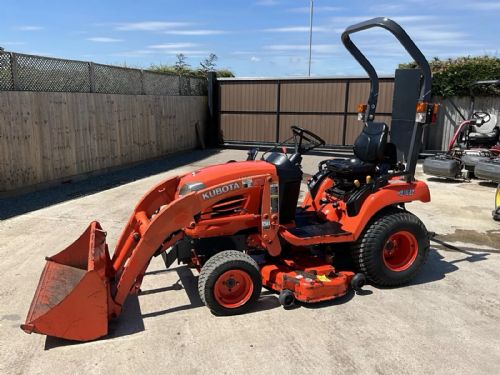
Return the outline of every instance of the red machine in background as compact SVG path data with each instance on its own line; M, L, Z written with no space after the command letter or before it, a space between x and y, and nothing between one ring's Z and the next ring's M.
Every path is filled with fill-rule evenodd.
M470 92L471 104L469 112L469 119L465 117L451 100L449 101L455 108L463 120L459 125L449 143L447 152L446 153L426 158L423 164L423 172L429 175L451 179L467 179L472 176L475 176L475 170L478 163L486 161L496 157L500 154L500 128L497 123L492 121L492 117L490 113L475 110L475 101L474 88L481 85L489 85L500 86L500 80L490 80L486 81L479 81L473 82L470 86ZM481 166L478 171L481 175ZM498 174L500 178L500 168Z

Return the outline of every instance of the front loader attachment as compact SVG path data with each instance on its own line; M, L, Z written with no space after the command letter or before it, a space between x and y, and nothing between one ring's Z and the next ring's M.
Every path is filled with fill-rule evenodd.
M97 222L92 222L84 233L72 244L64 250L52 257L46 258L47 262L43 271L25 323L21 327L25 332L30 333L34 332L73 340L84 341L91 340L107 334L108 328L108 298L110 294L109 285L109 278L112 272L110 257L105 240L106 235Z
M169 250L183 235L182 229L193 223L194 216L201 211L201 201L198 196L205 191L175 198L179 180L178 176L161 182L150 190L137 205L122 233L111 259L105 240L106 234L97 222L92 222L85 232L70 246L54 256L46 258L47 262L43 271L25 323L20 327L27 333L34 332L72 340L87 341L106 335L108 331L108 319L118 316L128 295L138 293L145 272L153 255Z
M184 236L184 228L193 227L198 214L218 200L222 199L234 193L228 186L236 186L240 189L249 189L251 185L244 187L244 180L232 180L181 196L177 194L180 177L172 177L161 182L151 189L138 203L122 233L111 259L105 241L106 234L97 222L92 222L85 232L70 246L56 255L47 259L47 263L43 271L25 323L20 327L27 333L34 332L79 341L87 341L106 335L108 331L108 319L118 316L128 295L138 293L146 270L152 257L171 250L173 245ZM265 176L256 176L264 181ZM265 207L271 207L269 201ZM266 188L269 192L269 183Z

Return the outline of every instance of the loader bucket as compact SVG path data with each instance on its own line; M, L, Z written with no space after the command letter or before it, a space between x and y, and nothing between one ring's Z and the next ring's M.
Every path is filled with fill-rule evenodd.
M72 244L64 250L52 257L48 258L37 288L25 324L20 326L25 332L30 333L34 332L72 340L85 341L95 339L108 333L108 313L109 277L113 274L109 254L105 240L106 236L98 222L92 222L84 233Z

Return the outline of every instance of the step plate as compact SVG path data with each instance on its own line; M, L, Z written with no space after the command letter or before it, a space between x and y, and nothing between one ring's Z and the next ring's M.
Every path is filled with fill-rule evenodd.
M314 224L293 228L288 230L291 234L297 237L302 238L306 238L324 236L342 236L350 233L342 229L340 223L336 222L327 222L323 223Z

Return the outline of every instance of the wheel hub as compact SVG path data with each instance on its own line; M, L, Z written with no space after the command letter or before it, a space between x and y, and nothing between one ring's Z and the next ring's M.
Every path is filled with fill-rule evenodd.
M387 240L384 246L383 254L383 258L385 266L392 271L399 272L406 270L412 265L416 258L418 253L418 242L414 235L407 231L399 231L392 234Z
M229 270L220 275L214 286L214 296L217 302L224 307L229 308L236 308L241 306L247 302L251 298L254 288L252 280L249 274L242 270Z
M389 240L389 242L388 240L385 246L384 253L384 254L390 257L391 256L393 256L395 252L395 248L397 247L397 243L393 240Z
M223 281L223 284L227 287L230 292L231 290L235 285L239 285L239 282L235 281L236 280L231 277L226 281Z

